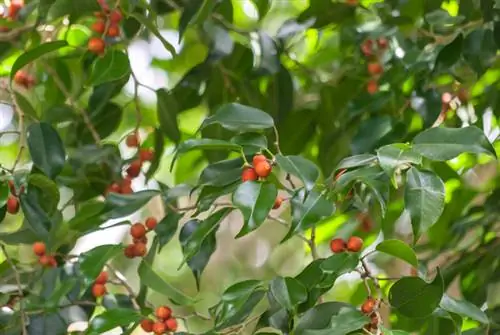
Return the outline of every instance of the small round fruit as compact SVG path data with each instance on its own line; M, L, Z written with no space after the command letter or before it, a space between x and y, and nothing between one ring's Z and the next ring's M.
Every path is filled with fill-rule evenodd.
M118 37L120 34L120 27L116 24L111 24L108 28L107 32L107 36L112 37Z
M34 254L40 257L44 255L45 255L46 251L46 247L45 243L41 242L35 242L33 245L33 250Z
M378 85L377 81L373 80L370 80L367 84L367 88L366 88L368 93L373 95L373 94L377 93L378 89Z
M118 10L114 10L110 13L109 18L112 23L119 23L122 19L123 18L122 13Z
M347 244L347 250L351 252L358 252L362 249L363 245L363 241L360 237L354 236L352 236L348 239Z
M242 173L242 180L243 182L250 181L254 181L258 179L258 176L254 168L250 167L248 167L244 169Z
M154 157L154 151L151 149L141 149L139 152L139 157L141 161L152 161Z
M12 19L16 18L16 17L18 13L24 6L24 0L12 0L10 5L8 9L7 16Z
M177 320L174 318L170 318L165 321L166 328L167 326L168 331L175 332L177 330L178 326Z
M121 193L121 188L119 184L118 183L114 183L110 185L107 190L109 194L110 193Z
M154 334L159 335L163 334L167 331L167 327L166 326L163 322L158 321L153 324L153 330L152 330Z
M154 230L158 223L157 219L153 217L148 217L145 222L145 226L150 230Z
M270 163L266 161L261 161L256 165L254 166L256 174L260 177L266 178L265 177L269 176L272 170L272 167Z
M134 238L139 239L145 236L146 232L146 229L144 225L140 223L136 223L132 225L130 229L130 235Z
M367 57L372 56L373 54L373 41L371 40L366 40L362 43L361 48L361 50L363 54Z
M57 262L56 258L53 256L49 256L49 267L53 267L53 268L57 267L58 263L57 265Z
M442 104L446 104L447 105L452 101L453 97L449 92L446 92L442 94L441 98Z
M155 313L156 317L161 320L165 320L169 319L172 314L172 310L167 306L160 306L156 309Z
M39 259L39 264L40 264L45 267L46 267L50 266L51 262L51 257L47 255L41 255Z
M134 244L134 255L137 257L143 257L146 255L147 251L147 247L145 243L139 242Z
M267 161L267 157L262 154L257 154L253 156L252 163L254 167L261 162L266 161Z
M366 314L371 314L375 308L376 302L373 298L367 298L367 300L363 303L361 307L361 311Z
M367 67L368 73L371 75L377 75L382 73L383 72L383 68L380 63L376 62L370 62Z
M150 319L143 319L140 324L142 329L146 332L152 332L153 330L154 321Z
M17 198L17 197L11 195L8 197L7 204L7 212L10 214L17 214L19 210L19 201Z
M106 293L106 289L105 285L101 284L94 284L92 288L92 292L93 296L97 298L100 297L104 296Z
M132 178L138 177L141 171L142 164L141 160L134 160L129 166L126 171L128 176Z
M124 178L121 182L121 187L131 187L132 183L132 179L128 176Z
M337 239L332 239L330 242L330 248L333 253L340 253L346 250L346 244L344 240L340 238L335 238Z
M130 258L130 259L135 257L135 244L130 244L125 247L124 252L125 257Z
M95 22L94 22L91 27L92 30L97 33L100 34L104 33L106 25L104 21L103 20L99 20Z
M388 47L389 43L387 39L383 37L382 37L377 40L377 44L380 49L386 49Z
M126 138L126 145L131 148L138 147L140 140L139 135L136 133L131 133L133 134L129 134Z
M24 71L20 70L16 72L13 79L15 83L21 86L26 86L27 80L27 75Z
M105 44L104 40L98 37L93 37L89 39L88 46L88 50L93 53L100 55L104 53L105 49Z
M101 284L103 285L107 283L109 277L107 272L103 271L102 271L95 280L94 284Z
M281 196L277 196L274 203L273 208L274 209L278 209L281 205L283 201L283 198Z
M122 186L121 190L121 194L132 194L133 192L133 191L132 187L128 185L123 185L125 186Z

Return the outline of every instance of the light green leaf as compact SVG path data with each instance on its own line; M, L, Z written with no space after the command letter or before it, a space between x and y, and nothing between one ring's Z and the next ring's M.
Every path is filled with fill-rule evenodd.
M91 85L96 86L108 82L114 81L124 77L130 74L131 70L128 56L124 52L117 50L110 50L102 57L98 57L93 64L91 70L90 78L89 80Z
M326 273L333 274L339 276L345 273L351 272L355 269L359 262L359 255L356 253L340 253L338 254L334 254L329 257L322 262L320 266L321 270Z
M104 267L107 262L119 254L123 251L123 246L114 244L109 244L96 247L80 255L80 269L81 273L85 276L88 282L93 282L100 272L104 270Z
M144 190L146 191L141 191L130 194L124 194L110 193L106 198L106 209L109 211L105 214L107 218L118 218L126 216L131 214L135 212L144 206L155 196L159 195L161 193L159 191L151 190Z
M127 326L133 323L138 322L144 318L143 316L136 311L132 309L120 308L114 308L108 310L92 319L89 326L88 332L93 335L94 334L101 334L105 332L120 326Z
M380 243L376 246L376 250L377 250L405 261L415 267L418 267L418 260L416 255L414 251L407 244L402 241L395 239L389 239L391 240L386 240Z
M204 128L212 124L220 124L222 127L233 131L244 132L268 129L274 126L273 118L268 114L258 109L236 103L230 103L222 106L217 110L215 114L205 119L201 127Z
M344 159L336 166L335 171L337 171L341 169L346 169L363 166L368 165L369 165L376 162L377 158L375 155L369 154L361 154L359 155L351 156Z
M462 316L466 317L484 324L488 324L489 322L488 316L478 307L471 303L467 301L463 300L457 300L452 298L445 294L444 294L440 303L440 307L450 312L458 314Z
M392 179L395 171L398 169L411 166L411 164L421 164L422 158L418 153L413 151L409 145L401 143L396 143L394 144L386 145L377 150L377 155L380 165L390 178Z

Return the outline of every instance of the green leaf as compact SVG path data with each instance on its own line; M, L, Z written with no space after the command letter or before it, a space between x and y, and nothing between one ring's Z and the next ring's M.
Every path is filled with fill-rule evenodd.
M243 147L244 153L249 155L259 152L263 149L267 148L268 146L267 138L263 134L255 133L242 133L237 135L230 139L230 142L237 144Z
M407 171L405 194L404 193L405 208L409 211L415 241L429 228L436 223L444 210L445 200L445 187L443 182L437 175L430 171L421 171L414 167Z
M406 144L400 143L396 143L394 144L386 145L377 150L377 156L381 167L386 173L392 180L395 170L411 166L411 164L421 164L422 158L419 153L414 152L410 146Z
M23 95L18 92L14 92L14 94L18 107L22 110L24 114L34 118L34 119L38 119L38 114L36 110L34 108L29 100Z
M158 238L159 247L157 252L160 252L163 247L172 239L176 232L178 227L179 221L182 217L182 215L175 213L168 213L162 220L158 222L157 226L155 228L155 233Z
M244 162L242 158L235 158L237 159L219 161L213 164L208 165L202 172L199 179L198 183L199 185L222 186L226 186L240 180L241 179L242 167Z
M330 326L333 316L339 313L341 309L348 308L352 309L352 305L346 303L338 302L328 302L326 303L319 304L310 309L300 317L294 332L295 335L305 335L306 331L324 329L328 328Z
M279 304L286 308L287 310L292 311L296 308L297 305L307 300L307 291L305 287L297 280L293 278L287 277L277 277L270 282L269 287L271 293Z
M336 316L335 314L332 318L330 328L330 335L345 335L352 332L356 330L362 329L366 324L370 322L370 319L365 315L359 311L353 308L342 308Z
M274 121L270 115L258 109L236 103L230 103L219 107L215 114L205 119L202 124L201 129L213 124L219 124L224 128L232 131L245 132L260 130L271 128L274 126Z
M157 116L160 124L160 128L166 136L176 143L179 143L181 136L180 131L178 127L177 116L179 109L175 97L164 89L160 89L156 91L157 95Z
M102 245L94 248L80 255L80 265L79 269L89 282L93 282L104 268L105 264L110 260L122 252L123 252L123 245L107 244L109 245Z
M252 39L251 47L254 54L254 67L259 74L274 74L280 71L280 67L279 52L276 44L272 38L267 34L261 31L259 31L250 35Z
M41 174L36 173L28 175L28 183L29 185L38 189L39 193L39 197L40 203L44 210L51 216L57 209L58 203L59 205L60 195L59 190L56 183L48 178Z
M136 311L132 309L120 308L114 308L105 311L91 320L88 331L92 334L101 334L105 332L120 326L127 326L133 323L141 321L144 317Z
M333 274L337 276L353 271L359 263L359 255L356 253L341 253L339 254L335 254L329 257L322 262L320 266L321 270L326 273Z
M131 214L135 212L144 206L155 196L160 194L160 191L150 190L144 190L146 191L141 191L130 194L124 194L110 193L106 198L106 207L109 211L105 216L110 219L123 217Z
M62 281L59 287L55 290L54 291L49 298L46 303L47 307L51 307L52 308L58 306L59 303L61 299L70 293L78 283L80 281L76 278L67 278L66 280Z
M311 161L306 159L301 156L284 156L280 154L275 156L276 161L280 168L284 170L284 171L300 178L304 184L305 189L309 192L314 188L315 184L319 177L319 170L317 166Z
M216 328L214 329L218 330L226 328L233 325L238 324L242 322L247 319L259 302L261 301L265 294L265 290L259 289L252 292L249 296L244 299L240 299L233 301L226 302L228 301L223 302L217 306L216 321L215 320Z
M3 207L7 202L7 200L10 194L10 188L7 182L0 181L0 207Z
M454 65L460 58L462 53L463 40L464 40L462 33L459 33L454 40L443 48L439 53L436 59L435 69L448 69Z
M153 133L154 139L154 147L153 145L154 156L147 171L145 175L147 180L151 180L149 179L154 176L160 165L164 151L165 142L164 137L160 129L156 128Z
M444 291L443 279L439 270L439 268L435 278L430 284L418 277L404 277L399 280L390 288L389 295L389 303L401 314L410 318L423 318L432 314L434 310L438 307L443 295Z
M90 84L94 86L109 82L115 81L126 76L130 74L131 70L128 56L124 52L117 50L112 49L105 53L104 57L97 57L95 61L92 66L89 80Z
M49 42L41 44L25 52L18 57L12 66L10 74L10 80L12 81L17 71L21 69L26 65L35 60L47 54L57 50L64 47L68 45L66 41L56 41L52 42Z
M151 20L150 20L144 16L140 13L136 12L134 12L129 15L133 17L148 29L152 33L158 38L165 48L167 50L174 56L176 55L176 51L174 47L163 37L158 29Z
M259 280L248 280L239 282L232 285L225 290L221 297L222 301L230 301L242 299L246 299L250 295L258 288L262 287L262 282Z
M482 75L491 65L492 60L496 53L497 47L495 43L493 30L490 29L478 28L469 33L466 37L464 43L463 54L464 58L479 75Z
M402 241L393 239L383 241L376 246L376 250L395 257L401 259L417 268L418 268L418 260L416 255L414 251L407 244Z
M27 141L29 150L34 164L50 178L53 179L62 171L65 161L65 153L64 146L60 137L56 130L46 123L42 122L31 124L27 130Z
M54 2L48 11L48 13L44 12L38 12L41 14L48 14L48 20L53 20L68 15L74 18L84 15L88 13L92 13L101 9L97 1L89 0L83 0L76 2L72 0L55 0ZM49 9L46 6L45 9Z
M101 212L102 214L105 208L105 203L95 200L91 200L91 201L83 203L79 206L79 209L73 217L68 221L68 225L70 229L75 230L80 232L84 232L98 226L106 221L106 219L101 217Z
M344 159L336 166L335 171L337 171L341 169L346 169L363 166L368 165L369 165L376 162L377 158L377 156L370 154L361 154L359 155L351 156Z
M52 222L48 216L43 210L40 206L36 197L32 192L28 192L27 194L23 194L19 197L22 210L31 230L35 233L36 236L45 241L47 241L48 237L48 233L52 226Z
M144 285L157 292L168 297L170 299L179 304L185 305L189 305L194 304L195 300L187 295L164 280L154 271L150 263L143 260L140 265L138 271L139 276L141 280L141 285Z
M244 225L236 237L241 237L257 229L266 219L273 206L278 193L275 185L271 183L248 181L240 185L233 194L232 201L235 206L242 212L244 219Z
M445 294L444 294L440 303L440 307L450 312L458 314L484 324L489 324L489 320L487 315L479 308L473 304L467 301L463 300L457 300L452 298Z
M200 149L205 150L221 150L238 151L242 148L238 145L227 141L221 140L204 138L202 139L193 139L182 142L179 146L176 153L178 155L186 153L192 150Z
M462 128L431 128L417 135L413 141L413 149L425 157L434 160L443 161L452 159L463 153L485 153L496 157L495 150L481 129L473 126Z

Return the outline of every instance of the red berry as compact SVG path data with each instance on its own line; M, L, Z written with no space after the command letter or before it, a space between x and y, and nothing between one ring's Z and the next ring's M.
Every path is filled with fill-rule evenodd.
M347 244L347 250L353 252L358 252L362 249L363 245L363 240L359 237L356 236L352 236L348 239Z
M255 154L253 158L252 163L254 167L259 163L264 161L268 161L267 160L266 156L265 156L261 154Z
M108 193L119 193L121 192L121 188L119 184L115 183L114 183L110 185L107 190Z
M155 335L159 335L163 334L167 331L167 327L166 326L163 322L158 321L154 323L153 328L153 332Z
M134 178L140 175L142 164L141 160L134 160L129 166L126 171L129 177Z
M124 249L124 253L125 257L130 258L134 258L135 256L135 244L130 244Z
M154 230L157 225L158 221L153 217L148 217L145 222L145 226L150 230Z
M377 40L377 44L380 49L385 49L387 48L389 43L387 39L383 37L382 37Z
M42 266L46 267L50 266L51 262L51 257L47 255L43 255L39 257L39 262Z
M132 187L128 185L123 185L125 186L122 186L121 190L121 194L132 194L133 192L133 191Z
M373 53L373 41L371 40L366 40L362 43L361 48L361 50L366 57L368 57L372 55Z
M10 19L14 19L17 17L18 13L24 6L24 0L12 0L10 5L8 9L7 15Z
M40 257L44 255L45 255L46 251L46 247L45 243L41 242L35 242L33 245L33 251L35 254L36 255Z
M367 91L368 93L373 95L374 94L378 91L378 83L374 80L370 80L367 85Z
M379 64L381 63L375 62L371 62L369 63L367 68L370 75L377 75L382 73L383 71L383 67Z
M105 23L103 20L99 20L95 22L94 22L91 27L92 30L97 33L100 34L104 33L106 24Z
M172 314L172 310L167 306L160 306L156 309L155 313L156 317L161 320L165 320L169 319Z
M54 256L50 256L49 259L49 267L55 267L53 268L57 267L57 262Z
M346 0L346 3L349 5L353 6L357 6L358 4L358 0Z
M134 243L134 255L137 257L143 257L146 255L147 251L147 247L145 243L139 242L138 243Z
M130 229L130 233L133 238L139 239L145 236L146 232L146 230L145 226L140 223L136 223L132 225Z
M109 18L112 23L119 23L122 19L123 17L120 11L118 10L114 10L110 13Z
M178 323L177 323L176 319L172 318L170 318L165 321L165 325L169 331L175 332L176 331L178 327Z
M272 171L272 167L270 163L266 161L262 161L255 165L254 168L256 173L259 177L263 177L264 178L270 175L271 171Z
M139 135L136 133L131 133L133 134L129 134L126 139L126 145L129 147L138 147L140 140Z
M244 182L249 181L253 181L258 179L258 176L254 168L250 167L247 167L246 169L245 167L242 173L242 181Z
M119 26L115 24L112 24L108 27L107 36L112 37L116 37L120 35L120 28Z
M362 304L361 309L361 311L366 314L371 314L375 308L376 302L373 298L369 298Z
M92 293L95 298L101 297L106 294L106 290L107 292L105 285L101 284L94 284L92 288Z
M337 238L330 241L330 248L333 253L340 253L346 250L346 244L344 240L340 238Z
M103 285L107 283L109 277L107 272L103 271L102 271L95 280L94 283L97 284L101 284Z
M150 319L143 319L141 322L141 328L146 332L152 332L153 330L154 321Z
M17 198L17 197L11 195L8 197L7 204L7 212L10 214L17 214L19 210L19 202Z
M154 151L151 149L141 149L139 152L139 157L141 161L152 161L154 157Z
M99 55L103 54L105 49L105 44L104 40L98 37L93 37L89 39L88 45L88 49L89 51Z
M273 209L278 209L281 205L283 201L283 198L281 196L277 196L277 198L275 200L273 207Z

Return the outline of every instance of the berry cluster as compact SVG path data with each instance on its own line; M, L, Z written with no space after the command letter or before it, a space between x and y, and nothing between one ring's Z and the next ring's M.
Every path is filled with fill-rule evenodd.
M388 47L389 43L386 38L381 37L376 40L376 44L372 39L365 40L361 46L361 50L362 52L368 60L367 70L371 77L367 84L367 91L371 94L375 94L378 90L378 80L383 72L384 71L383 67L380 63L380 59L382 54Z
M33 251L35 255L39 257L39 264L40 264L45 267L53 267L51 268L57 267L57 262L54 256L52 255L47 255L46 252L46 247L45 243L41 242L35 242L33 245Z
M18 213L20 204L19 203L18 195L15 188L14 182L10 179L8 182L11 194L8 197L6 206L8 214L16 214ZM19 191L20 194L24 191L24 187L22 186Z
M355 236L351 236L348 240L347 242L340 238L336 238L330 241L330 248L333 253L341 253L345 251L354 252L358 252L362 249L363 245L363 240L359 237Z
M165 334L169 332L175 332L178 326L177 321L172 315L172 310L167 306L161 306L156 309L155 314L157 320L155 321L152 319L146 319L142 320L141 324L141 328L146 332L152 332L157 335Z
M365 326L364 328L369 331L376 331L378 327L379 322L379 318L377 314L374 311L377 306L378 301L370 297L369 296L361 306L361 312L369 316L370 318L370 323Z
M91 28L94 32L100 35L99 37L93 37L89 39L88 46L89 51L99 55L103 54L105 50L106 44L102 37L106 36L112 38L120 36L121 31L119 23L122 21L123 17L122 13L117 8L111 11L105 0L98 0L102 10L99 12L94 13L97 19L93 24Z
M102 271L95 280L93 285L92 288L92 293L95 298L101 297L105 295L107 292L106 286L105 285L108 281L108 273L104 271Z
M147 250L147 239L146 235L148 231L154 230L157 225L158 221L153 217L148 217L146 220L144 225L141 223L136 223L131 226L130 230L130 234L134 241L125 248L124 253L127 258L142 257L146 256Z
M19 11L24 7L24 0L11 0L9 7L5 10L4 7L0 7L0 15L7 18L7 20L12 21L16 20L18 16ZM0 26L0 32L5 32L9 31L9 28L4 26Z

